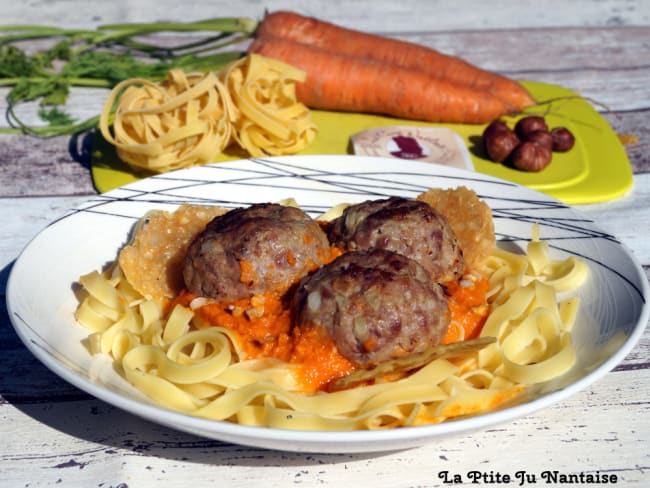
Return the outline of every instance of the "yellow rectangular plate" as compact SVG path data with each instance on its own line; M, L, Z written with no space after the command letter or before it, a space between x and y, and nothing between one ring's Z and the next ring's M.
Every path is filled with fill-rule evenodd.
M476 171L508 180L541 191L569 204L583 204L601 202L622 196L632 187L633 177L628 158L619 139L605 119L585 100L576 93L563 87L536 82L522 82L540 104L528 110L527 114L544 114L549 127L565 126L572 131L576 139L575 147L568 153L554 153L552 163L539 173L524 172L487 160L480 137L486 125L436 124L392 118L386 116L313 110L312 114L319 131L314 143L299 154L350 154L350 137L355 133L375 127L402 125L430 127L447 127L457 132L467 144ZM92 174L95 186L101 193L150 175L142 173L137 174L120 160L111 146L98 135L93 153ZM227 152L215 158L215 162L247 158L243 152L229 148ZM504 120L513 126L518 117L505 117Z

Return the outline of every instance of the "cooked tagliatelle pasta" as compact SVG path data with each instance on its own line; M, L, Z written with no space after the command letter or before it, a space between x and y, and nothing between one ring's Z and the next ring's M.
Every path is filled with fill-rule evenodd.
M252 156L293 154L307 147L316 136L316 127L307 108L295 97L295 83L304 81L305 73L279 61L253 54L232 63L219 72L187 73L180 69L169 70L167 79L159 83L137 78L124 81L115 86L105 103L100 117L99 128L104 138L115 147L119 158L133 168L159 173L211 162L235 141Z
M525 257L497 249L485 264L490 270L492 310L482 330L481 336L497 337L497 343L487 347L478 353L478 365L482 368L487 368L512 381L523 384L535 384L555 378L568 371L573 365L576 359L570 332L577 314L578 298L573 296L558 302L557 293L576 290L587 277L588 269L585 263L573 256L561 261L552 261L549 257L547 243L539 240L539 230L536 224L533 228L533 238L529 244Z
M205 304L203 299L153 298L142 292L143 280L128 279L118 261L105 272L93 271L81 277L80 282L86 293L76 312L76 319L91 332L86 342L92 353L110 355L127 380L157 403L167 408L205 418L249 425L291 429L324 430L378 429L429 424L487 411L515 401L531 385L555 378L568 371L577 360L570 335L577 314L578 302L575 292L587 277L587 265L575 257L560 261L551 259L547 244L540 240L535 226L526 253L518 254L495 248L482 265L463 280L471 281L481 275L487 280L484 324L478 335L496 339L481 349L453 357L438 357L411 370L382 375L353 387L333 390L306 388L304 364L277 356L251 356L239 332L226 324L206 324L201 309ZM254 308L238 312L234 305L231 314L252 312L268 303L260 297ZM192 206L178 209L186 217L192 214ZM180 220L170 217L163 221L174 227ZM130 271L146 273L148 264ZM170 230L155 227L161 236ZM205 213L205 208L197 208L196 213Z

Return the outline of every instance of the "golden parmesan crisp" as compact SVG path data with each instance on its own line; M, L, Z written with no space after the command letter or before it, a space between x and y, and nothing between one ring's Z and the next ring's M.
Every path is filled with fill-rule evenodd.
M478 197L474 191L463 186L453 189L441 189L433 188L419 195L417 199L426 202L446 217L458 239L467 265L470 269L479 267L493 251L495 247L495 240L494 225L490 207Z
M196 235L201 232L212 219L227 212L227 208L183 205L172 213L158 210L148 213L140 222L130 243L122 249L119 255L119 264L128 280L136 290L146 297L159 301L175 297L183 289L182 266L184 257L189 246Z

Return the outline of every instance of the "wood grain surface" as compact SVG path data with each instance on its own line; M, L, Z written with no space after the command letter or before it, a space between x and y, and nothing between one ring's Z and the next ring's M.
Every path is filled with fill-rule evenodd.
M0 135L0 355L0 487L47 486L112 487L183 486L374 486L379 487L452 486L445 476L461 475L465 485L519 486L516 472L535 476L530 486L576 486L545 482L544 471L616 475L618 486L650 487L650 330L620 365L602 379L567 400L513 422L464 436L447 438L422 448L379 454L306 454L269 451L203 439L147 422L85 394L50 372L26 349L11 326L5 304L5 289L13 263L29 240L52 221L96 193L89 170L92 133L72 137L38 138L22 135ZM624 145L636 178L630 194L611 202L580 206L580 210L631 249L650 279L650 246L647 238L650 222L650 1L593 0L530 2L507 0L489 2L417 0L408 3L389 0L260 2L256 0L172 2L167 0L116 1L43 0L36 2L1 2L0 24L49 24L67 27L88 27L108 23L194 20L226 16L261 18L266 10L289 8L362 30L384 34L427 45L511 77L553 83L575 90L591 101L617 133L634 142ZM73 93L68 108L78 119L98 115L107 91L80 88ZM467 481L471 471L512 476L510 483ZM21 107L20 114L30 123L38 123L34 104ZM0 88L0 110L5 113L7 88Z

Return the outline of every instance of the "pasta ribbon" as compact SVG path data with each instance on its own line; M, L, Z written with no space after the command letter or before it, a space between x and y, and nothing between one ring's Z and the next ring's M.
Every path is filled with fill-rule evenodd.
M132 168L158 173L204 164L215 160L232 142L236 142L252 156L293 154L303 149L313 141L317 131L307 107L296 100L295 83L305 81L305 73L293 67L258 54L252 54L234 62L217 73L186 73L179 69L170 70L165 81L158 83L138 78L123 81L113 88L100 114L99 127L104 138L116 148L117 155Z
M316 137L316 126L311 120L309 109L297 100L295 92L295 82L305 82L306 73L282 62L255 54L250 55L227 66L220 75L233 99L236 113L234 124L234 136L238 143L252 156L259 157L266 155L280 155L296 153L309 145Z
M195 73L185 74L181 69L169 70L167 81L157 84L144 79L129 79L118 84L111 92L100 116L99 128L104 138L116 147L117 154L126 163L136 169L142 169L158 173L206 163L212 160L225 149L231 140L234 109L232 101L223 84L214 73ZM111 132L109 128L110 116L115 105L115 113Z
M587 264L573 256L563 260L554 260L550 257L548 243L539 239L539 228L536 224L533 228L533 239L528 243L526 255L520 255L497 249L487 262L487 267L493 270L490 278L492 309L480 335L495 337L498 341L478 352L479 366L515 383L527 385L548 381L567 372L577 361L570 333L577 315L579 298L574 296L562 301L558 299L557 293L577 290L588 276Z
M557 291L564 291L576 289L586 279L588 271L586 263L572 256L564 260L553 261L549 258L548 249L548 243L539 239L539 226L536 224L533 228L533 238L529 243L527 247L528 262L532 271L532 275L550 285Z
M489 271L490 295L495 302L501 302L516 289L534 280L541 281L552 287L555 291L560 292L575 290L580 287L588 277L588 265L573 255L563 260L554 260L550 259L548 243L539 239L539 227L536 223L533 227L533 239L528 243L526 254L520 255L497 248L487 260L485 264Z

